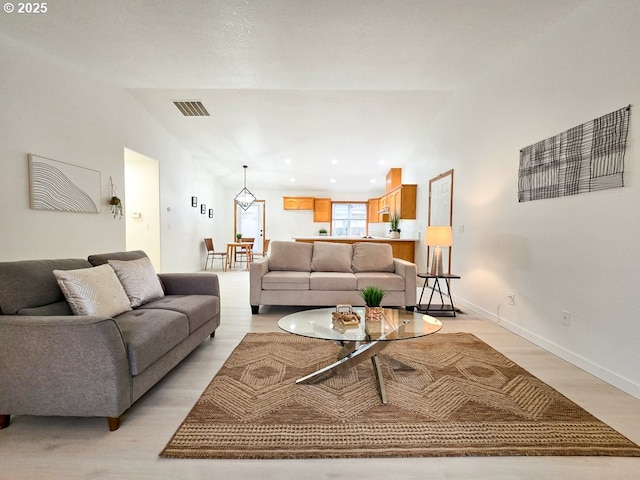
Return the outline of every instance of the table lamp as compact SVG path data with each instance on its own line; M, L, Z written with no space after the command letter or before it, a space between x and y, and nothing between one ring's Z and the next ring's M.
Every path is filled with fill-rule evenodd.
M439 276L443 275L442 252L442 247L448 247L452 246L452 230L451 226L427 226L425 236L425 245L429 247L435 247L430 274Z

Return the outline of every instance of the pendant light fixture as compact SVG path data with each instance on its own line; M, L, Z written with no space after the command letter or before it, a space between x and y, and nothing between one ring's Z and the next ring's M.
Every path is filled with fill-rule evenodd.
M235 202L245 211L253 204L256 198L246 187L246 174L248 166L243 164L244 172L244 187L235 197Z

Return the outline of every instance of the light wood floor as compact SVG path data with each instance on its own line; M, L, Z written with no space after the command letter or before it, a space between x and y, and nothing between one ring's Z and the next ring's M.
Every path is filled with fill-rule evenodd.
M578 457L528 457L284 460L181 460L159 458L159 453L229 354L247 332L278 331L276 322L283 314L293 312L293 308L272 308L266 312L252 317L248 301L248 271L234 270L219 273L222 292L222 324L214 338L206 341L127 412L118 431L109 433L105 419L16 416L12 418L12 426L0 432L0 479L239 479L328 479L351 478L376 479L581 479L640 479L640 458ZM614 388L485 319L466 314L454 319L443 319L443 332L471 332L605 422L640 444L640 401Z

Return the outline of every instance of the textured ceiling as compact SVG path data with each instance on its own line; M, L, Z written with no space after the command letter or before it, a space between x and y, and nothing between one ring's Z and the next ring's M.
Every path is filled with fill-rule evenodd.
M232 188L242 183L242 164L249 164L248 183L253 188L381 190L387 170L419 159L420 145L427 141L425 131L453 93L582 4L585 0L226 0L191 1L137 0L115 1L59 0L49 3L46 15L0 14L0 33L62 63L127 89L195 157L203 160ZM201 100L212 116L187 118L172 104L173 100ZM371 185L368 178L377 178L378 184Z

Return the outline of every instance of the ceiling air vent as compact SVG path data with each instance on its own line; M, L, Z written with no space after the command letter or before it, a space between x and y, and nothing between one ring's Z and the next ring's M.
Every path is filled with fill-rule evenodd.
M178 108L183 115L188 117L209 116L210 115L204 106L201 101L173 101L174 105Z

